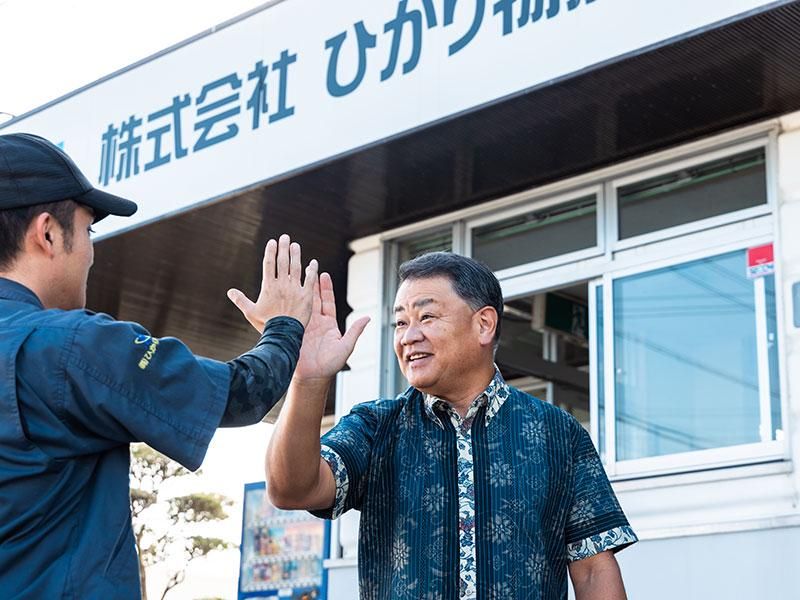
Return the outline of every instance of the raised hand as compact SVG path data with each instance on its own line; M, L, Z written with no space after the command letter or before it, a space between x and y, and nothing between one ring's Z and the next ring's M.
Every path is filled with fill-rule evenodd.
M343 336L340 332L336 318L336 308L333 286L329 273L322 273L314 290L312 314L306 329L294 378L296 382L327 381L343 368L354 348L356 342L369 321L369 317L362 317L352 324Z
M261 289L257 299L254 303L240 290L233 288L227 291L228 297L239 309L248 321L259 333L263 332L266 322L277 316L287 316L295 318L305 326L308 325L318 285L318 266L316 260L311 260L305 271L305 280L302 282L302 261L300 244L291 242L289 235L282 234L277 242L273 239L269 240L265 248Z

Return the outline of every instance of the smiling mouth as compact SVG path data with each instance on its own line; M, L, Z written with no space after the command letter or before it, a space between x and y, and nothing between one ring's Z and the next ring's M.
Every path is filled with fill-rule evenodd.
M415 362L431 356L433 355L429 353L419 352L415 352L407 355L406 360L409 364L413 364Z

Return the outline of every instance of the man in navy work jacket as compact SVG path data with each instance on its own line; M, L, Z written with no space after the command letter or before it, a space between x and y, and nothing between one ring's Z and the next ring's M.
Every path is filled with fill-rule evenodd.
M283 508L306 508L325 518L335 518L350 509L360 510L359 577L362 600L475 599L566 600L568 571L578 600L623 600L626 596L614 553L637 540L617 501L587 432L569 414L507 385L493 362L503 310L500 285L490 269L472 259L447 253L429 253L401 265L395 305L394 347L402 372L412 387L395 399L358 404L320 442L318 433L330 377L341 368L365 322L359 320L343 338L337 333L331 282L324 274L320 281L322 299L315 302L296 370L267 453L268 490L274 503Z
M93 259L91 224L109 215L131 216L137 208L134 203L93 188L66 153L44 139L28 134L0 135L0 596L5 600L59 598L80 600L141 598L129 508L129 443L143 441L194 471L201 463L212 435L218 426L241 426L258 422L284 393L295 367L317 280L317 262L311 261L302 279L300 248L286 236L267 242L261 292L255 303L234 289L228 295L263 336L251 351L227 363L196 357L176 338L154 338L141 326L84 310L87 278Z

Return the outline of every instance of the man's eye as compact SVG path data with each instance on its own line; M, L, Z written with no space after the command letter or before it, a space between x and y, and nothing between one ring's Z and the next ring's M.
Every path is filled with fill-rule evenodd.
M392 323L391 322L392 327L396 328L405 326L407 324L403 321L399 321L399 320Z
M420 321L424 321L433 318L433 315L429 314L423 314L420 319Z

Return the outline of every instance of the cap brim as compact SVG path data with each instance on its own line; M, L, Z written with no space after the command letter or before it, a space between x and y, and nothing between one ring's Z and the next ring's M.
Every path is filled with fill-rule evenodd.
M78 197L73 199L77 202L93 209L95 217L94 222L97 222L109 215L122 216L126 217L134 214L138 208L137 204L131 201L94 188Z

